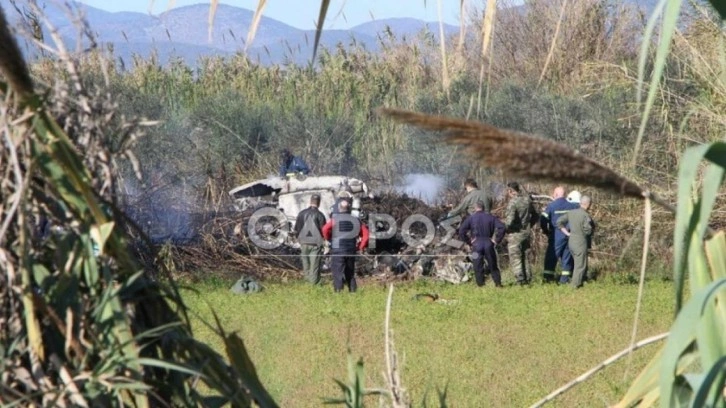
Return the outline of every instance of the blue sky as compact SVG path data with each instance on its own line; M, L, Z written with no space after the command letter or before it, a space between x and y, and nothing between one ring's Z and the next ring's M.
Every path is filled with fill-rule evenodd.
M326 20L326 28L344 29L376 19L399 17L411 17L427 21L438 21L438 2L441 1L443 22L455 25L459 24L460 0L332 0ZM312 29L319 12L320 0L268 0L264 15L301 29ZM153 14L161 13L170 7L177 7L195 4L209 4L209 0L82 0L80 1L94 7L109 11L132 11L148 13L151 8ZM257 4L257 0L226 0L219 3L255 10ZM479 6L481 1L466 0L467 7Z

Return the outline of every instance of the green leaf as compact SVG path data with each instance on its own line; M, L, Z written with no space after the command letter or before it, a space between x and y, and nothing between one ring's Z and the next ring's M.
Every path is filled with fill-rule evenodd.
M718 142L712 144L697 146L686 150L681 159L678 181L678 203L674 236L674 277L676 293L676 311L680 310L683 300L683 286L685 281L686 265L690 258L691 240L696 239L701 240L703 235L693 236L700 221L704 225L709 221L700 219L701 210L694 212L692 194L694 183L698 174L699 165L704 158L723 168L726 168L726 143ZM709 197L716 187L714 182L708 181L707 189ZM718 170L710 170L719 180L723 180L723 175L719 176ZM700 226L699 233L704 231L704 227Z
M261 407L277 407L276 403L261 383L257 375L256 370L249 356L242 340L236 333L230 333L224 340L227 354L232 364L239 376L242 380L243 384Z
M700 212L700 227L698 231L698 237L704 237L708 227L708 221L712 212L721 186L723 182L726 169L718 164L711 164L707 168L703 178Z
M114 227L115 223L112 221L96 226L92 226L90 232L92 237L98 246L101 254L104 254L104 249L106 242L110 237Z
M724 231L720 231L710 239L706 241L705 250L713 280L721 279L726 277L726 234Z
M638 376L631 384L628 390L617 406L620 407L629 407L642 400L651 390L656 389L658 385L661 362L661 358L663 353L663 348L661 348L640 374Z
M136 364L146 366L156 367L171 371L176 371L180 372L194 376L201 376L202 373L193 369L177 364L162 360L149 358L138 358L135 362Z
M51 277L51 273L43 264L39 263L35 263L32 265L32 269L34 282L42 288L45 287L44 283L47 279Z
M700 407L709 406L706 402L710 395L715 398L719 398L720 391L723 389L723 382L726 377L726 356L723 356L703 375L699 377L700 381L698 384L691 384L696 392L693 400L691 404L692 407Z
M656 10L660 10L665 2L665 7L660 35L660 39L657 50L644 111L641 118L641 123L635 145L633 157L633 164L635 164L642 142L643 137L652 107L654 103L659 85L666 63L666 58L669 52L672 38L676 29L676 25L682 4L682 0L661 0ZM651 32L647 34L643 41L646 47L653 30L651 26ZM640 71L638 80L640 84L644 81L644 72ZM641 64L643 59L643 52L641 49ZM658 15L654 12L651 19Z
M227 399L222 397L216 396L209 396L207 397L203 397L202 400L202 406L208 408L220 408L224 407L227 402Z
M694 294L692 298L679 313L671 329L661 360L660 386L661 392L661 402L664 407L674 406L674 402L678 397L676 390L678 392L676 372L681 357L692 345L699 327L703 322L701 318L706 307L713 301L713 297L726 285L726 278L712 283L702 290Z
M720 15L722 19L726 19L726 3L722 0L710 0L711 5L717 10Z
M643 85L645 77L645 70L648 58L648 52L655 29L657 23L664 10L667 0L659 0L648 19L644 32L639 55L638 70L638 84L636 96L636 100L639 105L642 101L642 97Z

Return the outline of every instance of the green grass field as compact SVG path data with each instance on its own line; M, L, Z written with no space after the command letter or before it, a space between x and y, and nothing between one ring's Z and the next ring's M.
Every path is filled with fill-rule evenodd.
M576 291L568 287L534 285L530 287L478 288L471 283L457 286L435 282L420 281L397 285L393 296L392 323L396 348L402 361L402 380L416 406L437 406L437 390L447 388L449 407L517 407L529 405L629 345L638 286L596 282ZM365 361L366 387L384 386L384 319L387 288L379 283L368 282L355 294L334 294L329 283L322 287L311 287L302 283L268 284L263 292L249 295L233 295L225 281L190 284L193 289L184 289L183 295L193 314L195 335L221 351L221 342L201 320L213 321L211 309L216 311L225 330L241 333L263 382L282 407L320 407L323 398L341 396L333 378L347 380L347 349ZM652 345L635 352L631 361L624 359L558 399L551 406L607 406L614 403L660 345ZM637 339L667 331L673 317L673 289L671 283L655 280L647 283ZM413 299L416 293L438 293L447 303L432 303ZM377 400L371 397L368 406L378 406Z

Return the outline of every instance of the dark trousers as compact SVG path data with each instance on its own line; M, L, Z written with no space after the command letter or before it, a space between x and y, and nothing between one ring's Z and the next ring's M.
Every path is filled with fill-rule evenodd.
M333 278L333 285L336 292L341 291L346 284L350 292L355 292L357 289L357 284L355 276L355 254L346 254L332 253L331 266Z
M548 244L545 255L544 266L544 270L545 280L554 280L555 271L558 261L560 262L562 270L566 272L572 272L574 264L574 261L571 253L568 247L568 238L562 234L555 233L548 236Z
M485 276L491 273L492 279L496 286L501 286L501 276L497 261L497 257L495 247L489 238L485 238L483 243L475 242L473 249L474 252L471 257L472 259L475 275L476 282L478 286L483 286L485 282ZM486 267L484 262L484 261L486 261Z

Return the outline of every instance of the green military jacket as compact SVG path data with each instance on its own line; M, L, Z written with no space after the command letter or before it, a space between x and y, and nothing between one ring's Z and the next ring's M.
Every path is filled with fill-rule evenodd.
M529 195L522 193L511 199L506 209L505 222L507 232L512 233L517 233L521 232L528 233L532 225L537 219L537 213L529 196Z
M475 205L478 201L482 201L484 204L486 213L491 211L491 202L485 191L477 188L470 191L466 195L459 204L459 205L449 212L450 216L462 215L463 217L465 210L469 215L475 213Z
M569 224L570 237L568 238L570 246L587 248L587 242L593 231L593 222L588 212L582 208L577 208L566 213L559 217L557 221L557 227L560 228L567 226Z

